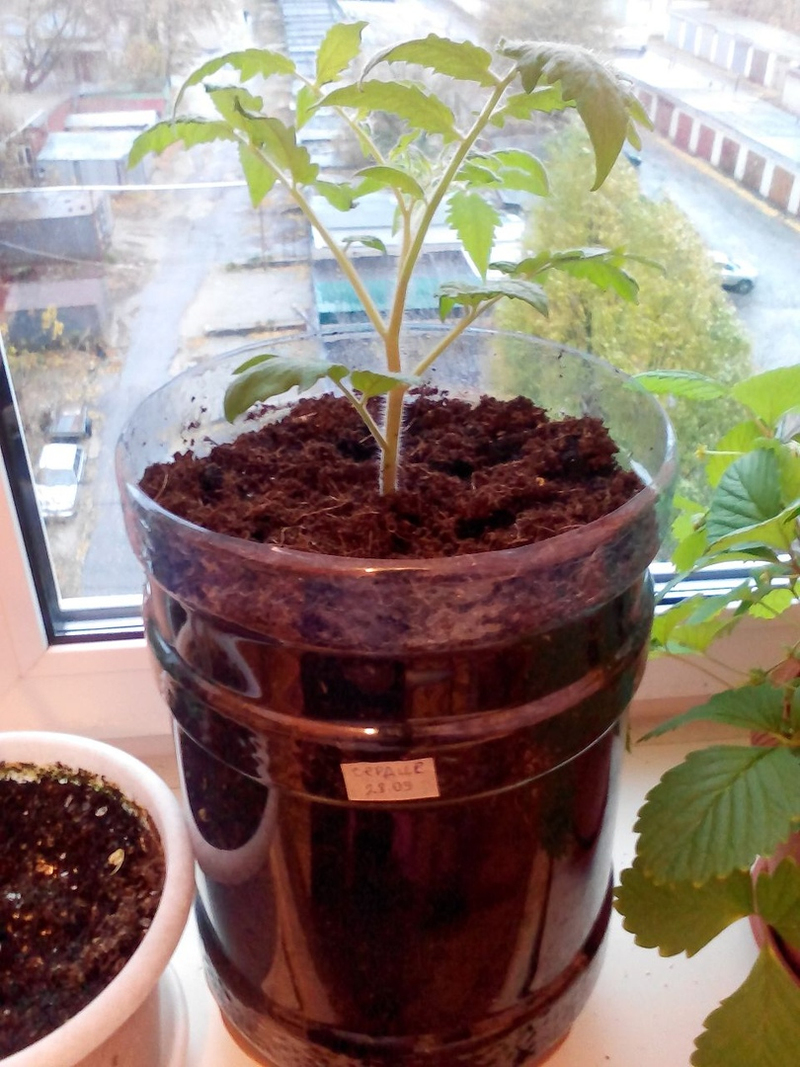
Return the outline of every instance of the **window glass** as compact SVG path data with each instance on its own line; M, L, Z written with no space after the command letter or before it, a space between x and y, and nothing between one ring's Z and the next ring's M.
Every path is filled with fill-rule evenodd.
M539 204L517 190L498 195L498 257L518 256L545 237L552 245L621 244L663 264L664 274L643 267L639 307L587 303L569 278L559 279L552 296L565 311L536 322L512 307L498 313L496 324L534 331L603 355L630 371L670 365L730 377L796 360L792 344L800 326L796 271L800 198L800 93L781 65L726 54L721 20L718 47L695 54L696 12L649 0L540 0L524 6L507 0L426 2L411 0L152 0L4 0L0 14L0 345L2 349L3 451L52 639L83 633L127 633L138 626L141 574L126 542L114 475L114 444L135 404L168 377L206 357L273 336L354 318L352 303L288 195L276 188L258 209L252 209L232 145L209 145L186 153L177 148L128 168L128 152L137 133L168 112L185 75L199 62L222 51L258 46L275 47L308 73L316 45L333 21L366 19L366 54L393 40L433 32L489 44L500 38L566 39L602 50L630 76L655 129L621 157L605 195L586 208L580 142L553 151L547 118L534 130L502 129L497 144L524 148L577 177L561 199ZM448 274L472 269L450 247L430 257L430 271L412 295L415 315L436 316L435 288ZM329 174L357 164L358 149L319 123L309 127L308 149ZM675 416L693 441L714 418L713 407ZM727 20L737 19L737 39L758 39L755 22L739 18L731 1ZM391 224L382 218L339 218L338 225L357 229ZM388 283L379 263L369 284L379 296ZM784 35L800 31L789 23L776 27ZM204 107L198 89L192 106Z

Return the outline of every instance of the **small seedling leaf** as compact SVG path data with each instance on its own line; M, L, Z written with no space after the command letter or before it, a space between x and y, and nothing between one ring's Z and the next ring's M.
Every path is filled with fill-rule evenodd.
M521 300L533 307L539 312L546 316L548 312L547 298L544 289L538 283L516 278L506 278L484 283L450 283L440 286L438 293L439 297L439 312L442 319L457 305L472 307L503 297Z
M595 153L596 171L593 189L599 188L612 168L627 138L633 94L615 71L594 55L569 44L557 43L528 43L503 47L501 51L517 63L525 91L532 92L542 83L550 85L559 82L565 99L574 101L589 135Z
M472 191L456 191L448 200L447 220L456 232L467 254L482 278L485 278L489 263L496 228L499 224L500 217L496 209L487 202L480 193Z
M200 84L225 67L230 67L237 71L241 82L246 82L257 76L268 78L274 75L292 75L296 70L294 62L284 54L265 49L247 49L229 53L213 58L193 71L182 85L175 100L174 111L176 112L185 92L193 86Z
M423 200L425 196L424 191L414 177L407 172L396 167L381 165L376 165L361 169L356 174L356 178L361 178L375 187L390 188L410 196L416 200Z
M274 354L264 353L249 360L236 369L233 379L226 390L224 401L224 417L231 422L239 415L248 410L255 404L282 395L294 387L302 391L310 388L325 376L335 382L348 372L346 368L334 363Z
M467 41L456 42L431 33L426 38L408 41L387 48L371 59L364 71L365 76L380 63L405 62L415 64L461 81L471 81L485 87L496 85L499 79L490 71L491 55L486 50Z
M130 151L127 164L130 169L135 166L149 153L160 154L169 147L181 141L187 149L199 144L222 140L235 141L236 136L226 123L218 120L196 119L184 119L156 123L135 138Z
M341 23L331 26L319 46L316 63L316 85L320 87L337 79L359 53L363 30L368 24L363 21L351 23Z
M318 103L317 107L345 107L360 110L377 110L396 115L409 123L413 128L431 133L437 133L449 138L455 136L455 119L450 108L433 95L414 85L368 80L334 89Z

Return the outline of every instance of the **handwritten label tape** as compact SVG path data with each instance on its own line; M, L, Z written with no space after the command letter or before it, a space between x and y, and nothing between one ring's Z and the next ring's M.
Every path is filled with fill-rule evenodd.
M347 763L341 765L348 799L352 801L391 802L395 803L410 800L439 797L439 791L434 758L423 758L418 760Z

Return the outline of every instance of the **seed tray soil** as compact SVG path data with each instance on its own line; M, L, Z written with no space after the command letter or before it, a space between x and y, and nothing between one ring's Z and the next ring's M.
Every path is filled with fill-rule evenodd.
M638 475L619 466L616 446L600 420L586 416L552 420L527 398L500 400L485 396L476 404L425 388L416 392L407 405L402 441L402 482L396 494L379 494L377 448L357 414L344 398L330 395L299 400L285 417L216 447L204 458L190 451L147 469L141 483L142 490L168 511L199 526L237 538L326 554L374 559L435 558L507 548L540 541L591 522L617 509L643 487Z
M0 1034L0 1060L11 1055L54 1031L94 999L124 966L141 941L157 909L164 882L164 856L159 836L148 815L102 778L56 764L50 768L0 763Z

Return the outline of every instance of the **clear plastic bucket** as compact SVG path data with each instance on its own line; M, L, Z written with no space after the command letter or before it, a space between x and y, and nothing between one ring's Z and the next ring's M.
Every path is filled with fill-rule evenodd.
M643 669L654 603L648 573L665 525L675 461L672 433L658 404L605 363L531 338L470 330L454 363L471 374L498 345L531 359L532 398L555 413L598 413L647 484L637 496L607 518L533 546L439 560L383 561L325 557L210 534L165 512L135 485L147 464L233 435L219 413L224 387L242 351L174 379L137 409L119 444L118 469L130 539L147 573L146 631L172 713L199 868L198 916L210 984L229 1024L248 1046L277 1067L392 1065L403 1067L503 1067L545 1054L564 1037L594 984L610 911L613 815L623 716ZM333 347L337 361L364 364L354 349L371 335L346 331L286 343ZM419 330L407 343L427 343L432 331Z

